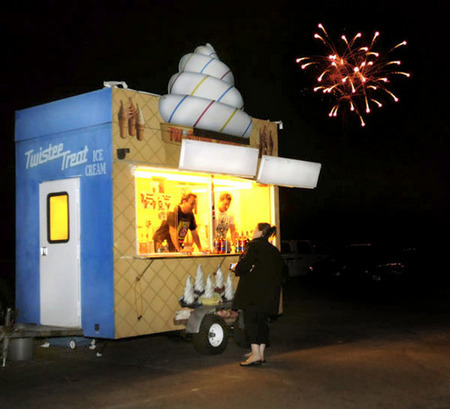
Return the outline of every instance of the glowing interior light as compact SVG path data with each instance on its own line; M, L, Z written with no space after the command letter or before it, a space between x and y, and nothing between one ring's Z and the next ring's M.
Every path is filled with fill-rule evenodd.
M194 183L201 184L208 183L210 177L206 176L201 176L197 175L187 174L174 173L166 171L155 171L151 169L139 168L134 172L134 177L146 178L167 179L165 180L176 181Z
M164 170L159 170L155 168L139 167L133 171L135 178L156 179L158 180L163 179L169 181L182 182L181 188L185 183L200 184L208 184L210 180L210 176L200 175L176 171ZM244 179L230 178L222 178L219 176L214 176L214 184L216 188L231 189L252 189L254 184L255 183Z

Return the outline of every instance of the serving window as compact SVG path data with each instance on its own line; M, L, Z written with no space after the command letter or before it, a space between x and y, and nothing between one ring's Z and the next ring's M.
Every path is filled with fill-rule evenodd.
M136 239L137 255L152 255L164 253L182 254L225 253L240 253L246 241L251 239L255 226L260 222L267 222L273 224L273 190L270 186L262 185L250 180L220 175L211 175L138 167L135 171L136 205ZM197 242L199 241L202 251L198 247ZM191 218L190 214L194 217L194 225Z

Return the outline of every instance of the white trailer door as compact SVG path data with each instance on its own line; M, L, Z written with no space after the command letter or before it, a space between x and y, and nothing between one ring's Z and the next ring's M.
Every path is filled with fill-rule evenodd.
M41 324L48 325L70 327L81 327L80 268L80 217L79 194L79 178L67 179L40 183L40 292Z

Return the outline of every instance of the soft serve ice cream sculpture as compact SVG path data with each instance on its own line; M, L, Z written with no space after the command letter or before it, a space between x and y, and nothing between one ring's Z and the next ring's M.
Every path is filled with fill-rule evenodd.
M190 305L194 304L195 300L194 289L193 284L192 286L191 276L188 276L187 279L184 291L183 300L185 304Z
M159 110L162 117L165 122L208 130L245 138L251 134L253 125L251 117L243 111L243 100L241 94L234 86L234 78L229 68L219 60L214 49L209 43L205 45L197 47L194 52L184 55L179 62L179 72L170 79L168 89L169 94L161 96L159 103Z
M214 286L211 279L211 275L208 275L206 282L205 292L204 293L199 299L200 302L205 305L213 305L217 304L222 301L221 300L221 296L217 293L214 290Z
M228 275L225 288L224 297L225 300L230 301L234 298L234 295L235 293L231 277L231 274L228 274Z
M200 263L197 268L197 273L195 278L194 289L195 293L199 295L203 294L205 290L205 284L204 273L202 269L202 265Z

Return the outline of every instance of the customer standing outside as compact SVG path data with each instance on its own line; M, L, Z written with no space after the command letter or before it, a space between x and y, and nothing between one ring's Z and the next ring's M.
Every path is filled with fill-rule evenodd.
M269 317L278 314L283 272L283 263L280 253L276 247L269 243L269 238L276 233L276 227L266 223L259 223L254 231L253 238L249 243L236 266L234 271L236 276L240 277L233 303L233 309L240 309L244 311L244 322L248 339L251 345L251 353L247 360L239 364L242 366L255 366L265 362L264 357L265 348L269 341Z

